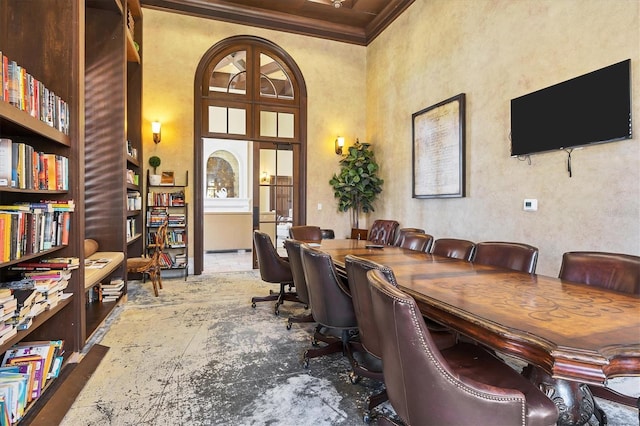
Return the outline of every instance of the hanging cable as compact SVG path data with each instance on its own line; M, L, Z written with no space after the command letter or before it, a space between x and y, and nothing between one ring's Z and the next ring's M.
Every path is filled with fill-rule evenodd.
M569 174L569 177L572 177L571 157L571 152L572 154L573 149L566 149L564 150L568 153L567 164L567 170Z

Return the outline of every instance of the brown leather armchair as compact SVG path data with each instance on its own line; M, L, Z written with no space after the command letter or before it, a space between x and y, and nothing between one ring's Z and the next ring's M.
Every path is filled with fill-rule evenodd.
M367 239L373 243L378 244L393 245L395 241L395 232L399 225L398 221L392 220L375 220L368 233Z
M317 242L319 243L322 239L322 232L321 228L317 226L300 225L298 226L293 226L289 228L289 234L290 238L304 242Z
M359 337L362 348L368 355L367 359L370 365L365 366L357 362L352 366L353 370L350 374L351 381L355 383L357 376L361 376L383 381L383 376L381 366L381 360L380 337L374 320L367 272L374 269L382 272L387 280L393 285L397 285L393 271L388 267L366 259L348 254L345 258L345 267L347 274L349 287L357 320L359 332ZM372 408L387 400L386 390L369 397L368 402L368 407L365 411L364 421L369 423ZM456 341L455 335L448 333L433 333L438 348L451 347Z
M420 228L399 228L396 233L395 242L394 240L394 245L399 246L402 244L404 237L407 233L425 233L425 230Z
M429 252L431 248L433 241L433 236L423 233L406 233L403 237L401 242L400 247L412 250L425 252Z
M596 286L631 294L640 294L640 257L631 255L613 253L580 251L582 252L565 252L563 256L559 277L564 280Z
M559 276L560 279L604 288L625 293L640 295L640 257L626 254L586 251L564 252ZM640 398L624 395L610 388L589 385L593 395L634 407L640 407ZM601 424L606 424L606 414L595 402L595 414Z
M310 359L338 352L342 352L353 363L352 347L350 342L357 332L357 323L351 297L347 286L338 276L330 255L304 244L301 247L302 263L308 291L312 314L315 321L327 330L327 333L336 333L340 339L324 346L306 350L303 355L303 367L308 368Z
M288 239L284 241L284 245L287 252L289 263L298 300L304 304L305 309L309 309L309 299L307 286L302 265L300 246L303 242L293 239ZM291 329L292 323L299 323L314 322L313 315L309 312L307 315L295 316L289 316L286 327L287 329Z
M435 255L459 259L467 261L471 260L473 256L475 247L475 243L467 240L451 238L441 238L434 241L431 253Z
M397 415L408 425L466 425L494 425L499 424L541 426L555 425L558 417L558 410L552 401L523 376L480 346L468 343L460 343L443 350L437 348L413 298L392 285L380 271L374 270L368 272L374 317L380 334L384 377L389 400Z
M254 309L257 302L270 301L276 301L274 311L275 315L279 315L279 306L283 304L285 300L299 302L296 292L287 291L287 286L290 290L294 285L291 269L288 260L278 255L276 250L269 235L256 230L253 237L261 278L264 282L280 284L280 289L278 293L272 292L267 296L261 297L254 297L250 300Z
M473 262L479 264L495 266L527 273L535 273L538 251L536 247L527 244L508 242L483 242L476 244Z

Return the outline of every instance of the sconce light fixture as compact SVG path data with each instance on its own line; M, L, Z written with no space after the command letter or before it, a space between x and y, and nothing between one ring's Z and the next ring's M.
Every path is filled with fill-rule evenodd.
M260 183L268 183L269 181L269 176L267 172L265 171L264 170L261 174Z
M151 124L154 143L158 144L161 140L161 123L158 121L153 121Z
M338 155L342 155L343 151L343 146L344 148L345 141L344 137L342 137L338 136L335 141L335 153Z

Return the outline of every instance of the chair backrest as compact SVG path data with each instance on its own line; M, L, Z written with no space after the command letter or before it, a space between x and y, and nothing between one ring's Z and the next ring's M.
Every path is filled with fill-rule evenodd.
M425 233L425 230L420 228L401 228L397 229L396 234L394 245L399 246L401 246L404 236L408 233Z
M389 400L395 411L406 424L415 425L429 424L446 425L481 424L488 411L497 424L522 424L526 401L523 394L515 391L506 394L506 389L484 386L468 380L452 369L437 348L413 298L392 285L379 270L372 270L368 272L374 317L380 336L384 381Z
M293 281L290 265L288 261L279 256L275 248L269 235L261 231L255 230L253 239L261 277L262 280L271 283L280 283Z
M400 247L412 250L425 252L429 252L431 248L433 241L433 236L423 233L406 233L403 238Z
M376 244L380 244L393 245L395 241L395 232L399 225L398 221L392 220L375 220L368 233L367 239L372 242Z
M398 285L392 270L388 267L369 260L351 255L345 256L345 268L347 273L349 288L358 325L360 341L367 352L380 359L381 355L378 330L374 320L367 272L373 269L379 270L385 275L386 279L394 285Z
M640 294L640 257L624 254L600 252L567 252L563 254L559 278L564 280L596 286L632 294Z
M284 240L284 245L286 250L296 292L299 300L305 304L309 305L309 300L308 291L301 258L301 250L300 248L303 242L291 239Z
M338 276L330 255L304 244L301 247L302 263L309 295L309 301L313 317L316 322L327 327L341 329L358 327L350 294Z
M475 244L471 241L461 239L449 238L441 238L434 241L432 248L432 254L442 256L459 259L467 261L471 260L474 254Z
M335 233L333 229L321 229L321 233L322 239L335 239Z
M538 249L535 247L527 244L508 242L483 242L476 245L473 261L475 263L500 267L523 272L534 273L536 268Z
M289 228L289 234L290 238L301 241L306 242L320 242L322 239L322 232L319 226L298 225L300 226L293 226Z
M154 251L152 256L153 260L153 264L160 263L160 256L161 256L167 241L167 233L168 223L166 220L156 231L154 239Z

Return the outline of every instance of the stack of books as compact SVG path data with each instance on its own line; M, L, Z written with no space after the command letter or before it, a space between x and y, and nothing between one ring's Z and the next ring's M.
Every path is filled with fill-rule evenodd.
M101 285L102 301L105 302L116 301L121 297L124 286L124 282L123 279L117 278L111 280L109 284L102 283Z
M4 355L0 369L0 424L13 424L17 422L23 417L25 408L27 404L39 398L48 381L58 377L63 359L63 341L59 340L46 341L21 342L9 349Z

